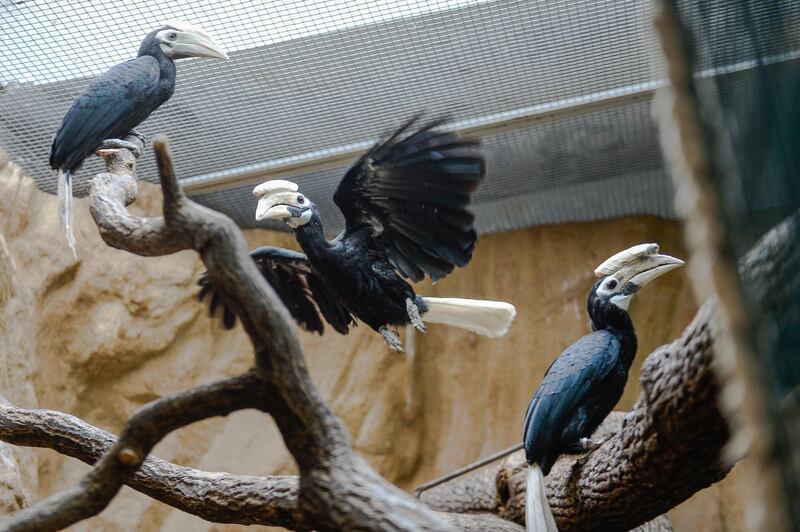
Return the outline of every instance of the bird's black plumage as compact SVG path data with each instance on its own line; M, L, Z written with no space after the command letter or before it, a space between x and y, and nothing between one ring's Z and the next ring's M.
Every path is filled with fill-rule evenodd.
M269 246L263 246L252 251L251 256L264 277L268 281L287 308L294 319L306 330L322 334L324 328L320 314L334 329L343 334L347 333L349 325L354 323L353 317L311 268L305 255L291 250ZM219 295L211 290L211 284L205 273L199 281L201 288L199 299L208 301L210 314L215 314L218 308L223 310L222 318L226 328L232 328L235 323L235 316L230 309L221 304Z
M161 49L155 36L162 28L149 34L141 44L138 57L115 66L91 82L81 95L73 102L53 140L49 161L52 168L75 173L86 157L96 150L104 140L111 138L121 138L145 120L152 112L169 99L174 90L176 70L173 61Z
M592 322L593 332L584 336L570 346L552 363L530 403L525 417L524 444L528 463L538 463L546 476L558 457L576 446L581 438L588 438L611 411L622 395L637 347L637 340L632 322L627 312L612 303L609 298L598 296L597 289L605 279L595 282L586 305Z
M410 120L392 135L375 145L350 168L336 190L334 200L345 216L347 228L333 240L326 240L317 208L307 199L290 208L310 215L308 221L294 228L297 240L305 252L303 268L307 268L304 306L310 296L326 320L340 333L346 333L356 317L377 331L383 327L410 323L407 301L412 301L423 314L428 307L403 277L419 281L427 274L434 280L439 279L470 260L477 236L473 226L473 215L468 209L471 194L484 176L484 161L478 150L479 142L458 139L454 133L438 131L441 121L434 121L408 134L416 120ZM295 282L297 270L275 269L266 277L290 309L296 320L309 330L318 330L308 310L301 312L297 306L298 292L290 294L277 288Z
M416 281L421 281L426 273L435 281L450 273L455 266L464 266L469 262L477 237L473 227L474 216L466 208L485 171L483 159L476 156L477 141L459 139L454 133L435 131L442 121L431 122L405 138L400 137L415 123L413 118L386 140L376 145L352 166L340 183L334 195L334 201L345 216L347 233L352 233L363 227L370 227L379 235L386 257L402 274Z

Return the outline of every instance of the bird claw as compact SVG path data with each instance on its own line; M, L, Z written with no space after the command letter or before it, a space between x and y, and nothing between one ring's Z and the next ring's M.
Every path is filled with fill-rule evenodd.
M598 448L603 444L605 440L596 441L589 438L582 438L579 440L579 444L583 452L588 452L593 451Z
M404 349L403 345L399 338L398 334L390 329L386 326L382 326L378 331L381 336L387 345L392 349L398 352L403 353Z
M589 438L580 438L578 441L568 446L566 450L568 454L581 454L593 451L601 446L606 440L602 440L596 441Z
M101 150L116 149L128 149L138 158L142 155L142 151L134 144L130 142L124 140L118 139L107 139L100 145L97 151Z
M406 307L408 315L410 322L418 332L424 334L426 330L425 325L420 316L418 307L417 306L412 299L408 298L406 300Z
M146 135L135 130L130 130L128 134L128 135L132 135L136 137L141 141L143 145L147 145L147 139Z

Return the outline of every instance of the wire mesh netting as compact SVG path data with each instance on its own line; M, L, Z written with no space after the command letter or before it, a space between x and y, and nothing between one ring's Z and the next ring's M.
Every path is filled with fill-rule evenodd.
M176 94L140 127L145 134L164 133L171 139L178 173L190 193L202 202L231 216L244 227L253 226L254 199L249 195L255 183L271 178L270 169L287 161L312 159L319 162L312 171L280 176L297 181L321 209L329 231L340 228L340 218L330 196L344 169L342 160L327 165L325 156L367 144L421 110L429 117L448 115L458 126L475 127L486 143L489 173L475 200L480 230L496 231L540 223L575 221L638 213L672 216L671 190L658 149L657 136L646 101L654 86L652 62L656 54L650 27L650 0L615 3L448 0L281 2L56 2L17 0L0 4L0 143L44 191L55 192L55 174L47 165L50 142L68 106L90 79L113 65L134 56L141 38L171 18L201 25L229 50L230 61L179 60ZM77 176L77 194L86 194L86 178L100 170L100 161L92 156ZM140 177L153 180L156 174L151 152L140 163Z

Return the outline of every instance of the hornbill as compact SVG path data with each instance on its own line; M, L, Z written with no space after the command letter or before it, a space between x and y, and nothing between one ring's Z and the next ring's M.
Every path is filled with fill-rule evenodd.
M141 43L137 57L114 66L93 81L73 103L66 114L52 144L49 161L51 168L58 171L59 218L65 228L68 244L75 254L75 242L72 230L72 177L87 157L100 148L127 148L138 154L136 146L120 139L129 134L140 135L133 130L155 110L170 98L175 88L176 67L173 60L187 57L228 58L222 48L214 42L210 35L200 28L184 22L169 22L162 27L151 32Z
M299 191L297 184L283 180L266 181L253 190L258 200L255 220L282 220L292 229L305 254L273 247L258 248L250 254L300 326L320 334L324 331L321 316L338 332L345 335L358 318L379 333L392 350L404 351L394 326L412 324L419 332L425 332L425 322L448 324L491 337L505 335L516 312L509 303L463 299L419 297L405 279L421 281L426 274L434 281L446 276L457 266L465 266L471 258L477 235L473 226L474 215L468 210L470 198L484 176L485 166L476 141L459 139L455 133L437 130L443 121L433 121L412 132L416 117L373 147L350 167L332 197L346 219L346 228L334 240L326 240L317 206ZM207 276L202 277L200 299L209 298L212 315L219 306L221 296L213 292ZM226 308L222 313L227 327L233 326L234 315Z
M593 332L584 336L564 350L548 369L527 410L524 429L524 446L529 467L526 476L526 525L528 530L555 531L555 523L548 504L543 478L547 475L559 455L567 452L592 449L598 445L587 439L611 411L622 395L637 348L637 339L628 309L631 299L639 289L661 275L684 264L680 259L661 254L657 244L642 244L623 251L609 258L594 271L598 278L589 293L587 307Z

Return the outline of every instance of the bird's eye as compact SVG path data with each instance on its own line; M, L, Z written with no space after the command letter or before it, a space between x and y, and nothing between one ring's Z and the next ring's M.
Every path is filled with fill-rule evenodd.
M617 280L613 279L610 279L606 284L606 288L611 290L616 288L618 284Z
M298 195L297 198L297 203L300 204L304 204L305 200L305 199L302 195Z
M177 37L177 33L173 32L171 32L167 34L167 39L171 41L177 40L176 39Z

